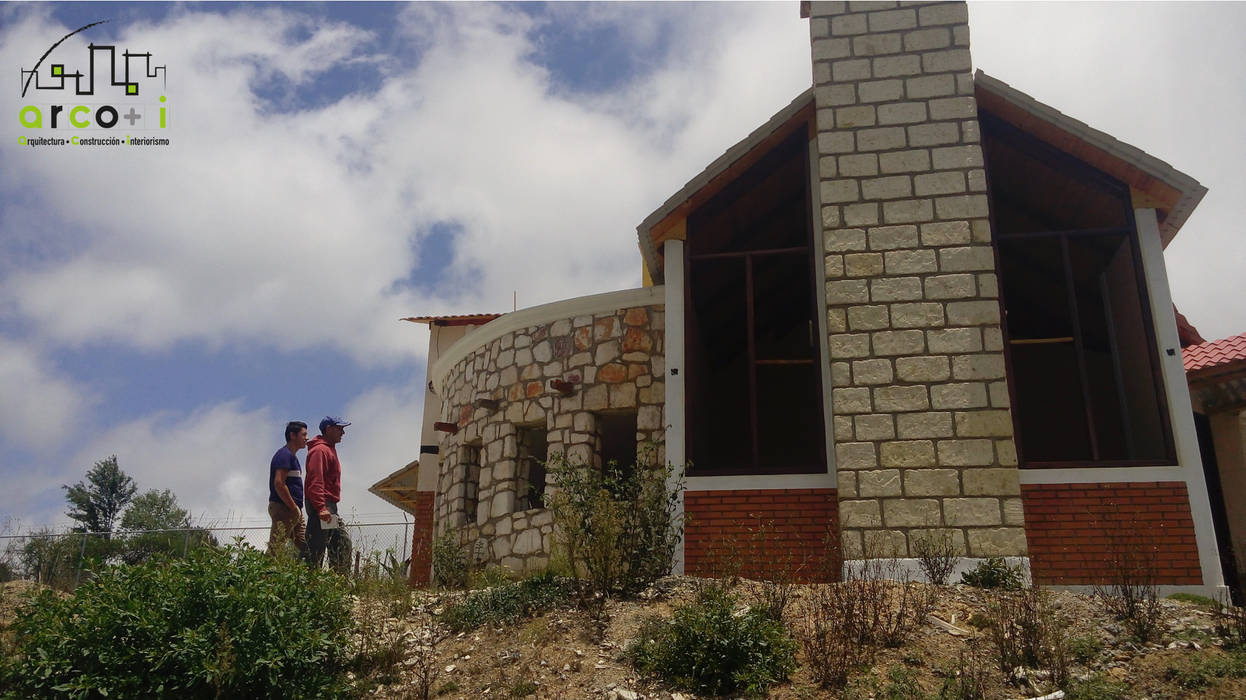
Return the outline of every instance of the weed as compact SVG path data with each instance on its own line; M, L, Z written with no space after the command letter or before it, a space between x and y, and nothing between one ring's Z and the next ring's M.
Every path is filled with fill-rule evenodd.
M515 576L506 568L497 566L490 566L472 571L468 574L467 584L470 589L478 589L495 587L509 583L515 580Z
M486 624L500 625L513 623L525 617L545 612L572 596L574 588L569 581L545 572L521 581L471 592L462 602L447 606L441 618L446 626L457 632L473 629Z
M1072 658L1079 663L1085 664L1091 661L1099 655L1104 649L1104 643L1099 637L1092 635L1081 635L1068 640L1067 648Z
M1014 591L998 591L987 603L987 614L990 619L988 635L995 648L1000 669L1007 673L1018 667L1044 668L1050 671L1053 681L1062 686L1068 678L1068 644L1064 635L1065 625L1057 618L1044 591L1036 587Z
M763 696L768 687L786 679L795 667L796 644L789 637L781 624L760 611L751 609L736 612L736 598L722 589L709 588L701 592L692 603L677 607L671 620L651 618L642 624L637 640L629 646L626 653L641 673L657 675L675 687L712 695L739 694L750 696Z
M928 581L935 585L945 585L961 556L948 530L928 532L914 539L913 547L920 568Z
M990 557L971 570L962 574L961 583L984 589L994 589L1015 590L1021 588L1024 581L1021 568L1009 565L1002 557Z
M961 649L958 656L957 667L949 673L942 686L938 696L940 700L984 700L987 696L987 678L990 670L979 649L972 644L966 648Z
M1224 639L1226 646L1233 648L1246 648L1246 607L1233 606L1226 594L1223 602L1214 607L1214 627L1216 634Z
M1166 679L1175 683L1182 688L1190 690L1205 688L1211 685L1215 679L1246 677L1246 654L1238 652L1225 654L1205 654L1194 657L1185 662L1171 665L1165 671Z
M516 683L509 688L509 697L516 698L522 698L535 693L539 686L534 682L530 680L524 680Z
M1167 596L1168 599L1184 602L1212 609L1219 607L1220 603L1209 597L1196 594L1181 592L1177 592Z
M458 691L460 688L456 681L451 680L446 682L439 687L436 692L436 696L441 696Z
M1129 700L1135 696L1128 684L1111 680L1100 674L1095 674L1084 680L1072 682L1066 691L1066 700Z
M1130 520L1119 527L1108 527L1108 584L1094 585L1094 592L1106 609L1116 618L1126 624L1137 641L1144 643L1158 638L1162 621L1157 585L1159 564L1157 546L1142 539L1143 526Z
M432 557L434 582L438 587L448 589L461 589L467 584L468 565L466 553L461 543L459 531L446 527L435 539L432 546Z

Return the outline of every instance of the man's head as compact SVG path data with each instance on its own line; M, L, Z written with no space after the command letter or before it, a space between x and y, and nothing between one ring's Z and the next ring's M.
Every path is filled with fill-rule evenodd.
M345 427L351 425L351 423L339 417L327 416L319 423L320 433L329 444L337 444L343 439Z
M292 451L296 451L306 446L308 440L307 435L307 427L306 423L299 421L291 421L287 423L284 434L287 445Z

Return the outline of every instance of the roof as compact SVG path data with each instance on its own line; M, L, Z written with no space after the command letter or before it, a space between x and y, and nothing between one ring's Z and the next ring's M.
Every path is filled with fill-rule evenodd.
M1167 163L1061 112L978 70L974 75L975 92L979 108L985 110L1059 149L1105 172L1129 185L1137 200L1139 196L1158 211L1161 239L1166 247L1208 190L1191 177L1177 170Z
M372 493L398 508L412 515L416 515L417 490L419 463L416 459L373 484L368 490Z
M473 314L438 316L429 316L407 317L400 320L418 323L422 323L430 325L447 326L476 325L483 325L503 315L498 313L486 313L482 314Z
M1238 363L1246 363L1246 333L1227 338L1191 346L1183 349L1183 356L1185 368L1188 374L1204 374L1209 373L1213 370L1225 370Z

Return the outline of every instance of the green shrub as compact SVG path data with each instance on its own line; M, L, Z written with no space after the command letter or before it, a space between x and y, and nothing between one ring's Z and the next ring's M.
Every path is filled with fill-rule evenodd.
M1068 649L1071 656L1075 661L1085 664L1091 661L1099 655L1104 650L1104 643L1099 637L1092 635L1084 635L1071 638L1068 643Z
M14 653L0 665L0 684L22 697L314 697L340 694L346 634L351 622L349 600L337 577L294 562L276 561L251 548L237 545L222 549L206 547L193 551L188 558L103 568L65 599L46 589L19 607L14 624Z
M634 594L670 571L674 550L682 536L682 523L675 515L682 483L670 489L668 482L674 468L649 466L640 458L637 464L623 467L611 463L600 469L570 462L562 454L555 454L547 461L547 472L557 487L547 504L553 513L559 541L573 570L586 579L592 593L601 598Z
M1066 691L1066 700L1129 700L1135 696L1128 684L1111 680L1100 674L1096 674L1086 679L1073 682Z
M434 582L438 587L460 589L467 585L468 565L466 554L460 542L459 531L448 528L438 535L432 544L432 563Z
M1225 654L1202 654L1194 657L1187 662L1169 666L1165 673L1166 678L1183 688L1193 690L1210 686L1215 679L1226 678L1239 678L1246 677L1246 654L1238 652Z
M694 602L677 607L671 620L652 618L642 625L638 639L628 647L627 654L640 672L659 676L674 687L711 695L738 694L753 696L764 695L768 687L786 679L795 666L796 645L780 624L759 610L751 609L739 614L735 611L736 599L720 587L707 587L701 591Z
M990 557L971 570L962 574L961 583L980 588L1013 590L1021 588L1023 581L1022 571L1020 567L1011 566L1001 557Z
M486 624L502 625L516 623L522 618L539 614L555 607L570 598L574 588L570 582L546 571L524 580L470 592L462 602L447 606L442 615L442 622L451 629L457 632L473 629Z

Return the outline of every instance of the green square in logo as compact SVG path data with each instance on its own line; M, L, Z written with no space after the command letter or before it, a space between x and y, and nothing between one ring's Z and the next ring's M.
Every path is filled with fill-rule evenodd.
M64 75L64 68L63 64L53 64L51 67L52 76L57 77Z
M133 83L126 85L126 95L138 95L138 85Z

